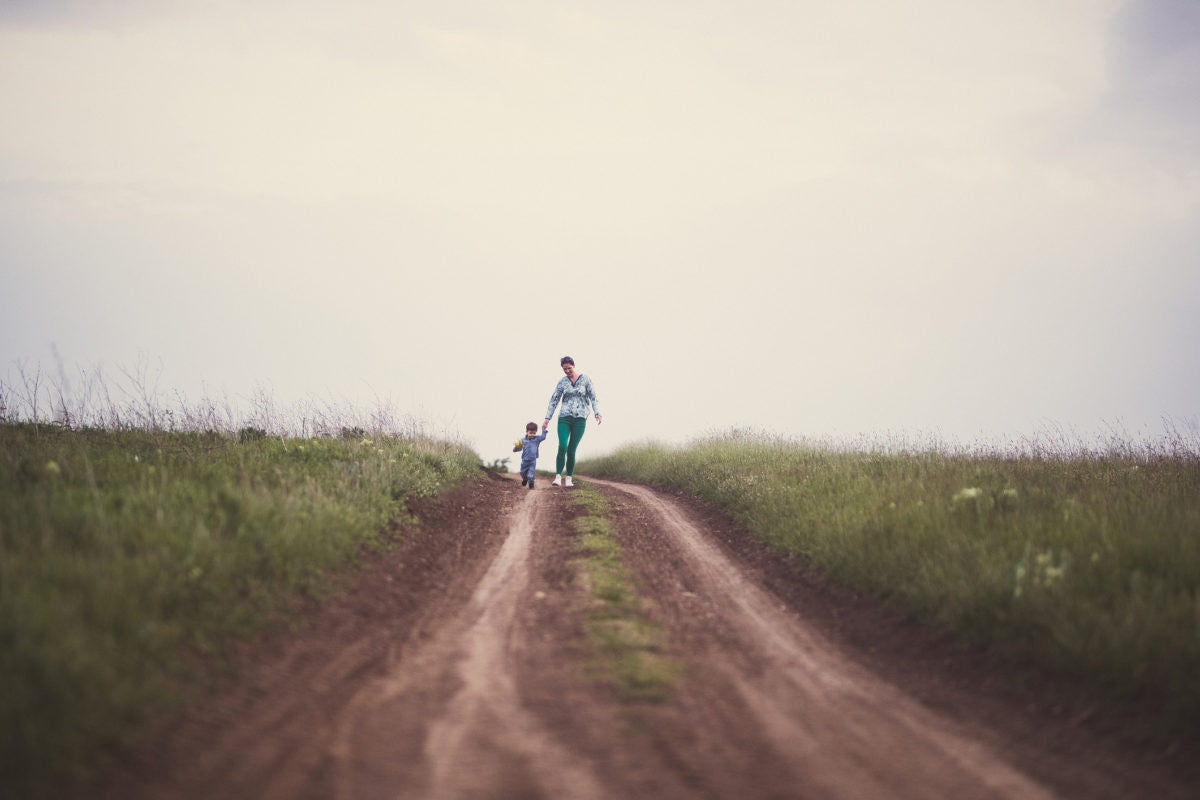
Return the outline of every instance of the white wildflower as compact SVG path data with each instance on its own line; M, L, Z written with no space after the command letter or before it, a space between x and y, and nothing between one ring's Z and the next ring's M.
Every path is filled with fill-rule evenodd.
M952 497L952 502L958 502L970 500L975 500L981 497L983 493L982 489L978 487L968 487L962 489Z

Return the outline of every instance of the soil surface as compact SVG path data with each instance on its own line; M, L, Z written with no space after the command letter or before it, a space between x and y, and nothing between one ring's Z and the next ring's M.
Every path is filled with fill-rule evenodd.
M611 501L611 515L648 617L662 627L684 675L662 702L632 702L588 678L580 633L583 595L570 560L571 489L520 489L515 476L491 476L410 510L420 521L394 550L371 558L339 596L304 611L305 625L240 647L233 676L170 719L162 721L86 795L104 798L827 798L1187 798L1200 796L1195 748L1119 745L1109 729L1120 722L1045 676L1017 676L988 657L833 586L761 546L730 520L689 498L627 484L591 480Z

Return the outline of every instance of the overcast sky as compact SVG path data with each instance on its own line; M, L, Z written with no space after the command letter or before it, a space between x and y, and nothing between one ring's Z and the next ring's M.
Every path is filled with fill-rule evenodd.
M369 406L382 397L471 443L486 460L505 455L526 421L541 420L564 353L595 381L606 423L589 425L580 456L651 438L672 443L736 426L835 439L896 434L974 441L1028 435L1046 427L1156 435L1165 416L1185 423L1200 416L1200 2L1188 0L1059 0L864 2L424 2L3 0L0 24L0 376L29 363L109 370L149 359L171 390L245 397L261 386L283 404L318 395Z

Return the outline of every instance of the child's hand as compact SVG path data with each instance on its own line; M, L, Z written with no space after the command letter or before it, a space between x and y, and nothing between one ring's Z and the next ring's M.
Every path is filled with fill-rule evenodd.
M521 440L515 440L513 447L513 452L517 452L522 451L523 445Z

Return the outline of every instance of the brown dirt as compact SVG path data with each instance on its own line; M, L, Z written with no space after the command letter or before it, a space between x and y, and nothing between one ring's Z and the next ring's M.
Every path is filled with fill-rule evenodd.
M160 722L88 796L103 798L571 798L638 797L670 798L1196 797L1200 792L1194 749L1178 746L1167 755L1113 743L1099 713L1075 714L1077 698L1060 701L1062 685L1048 678L1014 680L1011 668L825 582L752 541L734 522L686 497L596 481L612 502L614 520L648 615L662 626L686 675L664 703L628 703L586 678L580 646L580 592L567 556L574 508L565 489L519 489L514 476L482 478L459 492L412 509L422 523L399 547L370 561L343 595L305 612L306 625L290 633L265 636L241 649L235 676L169 720Z

